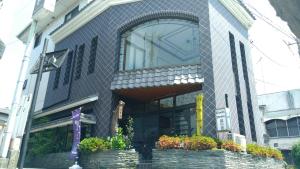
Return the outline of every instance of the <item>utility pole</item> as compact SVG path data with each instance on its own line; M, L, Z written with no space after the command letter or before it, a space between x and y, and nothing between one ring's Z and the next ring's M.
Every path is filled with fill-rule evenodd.
M37 99L38 93L39 88L42 77L44 64L48 43L48 39L45 39L42 53L40 57L39 69L38 72L34 89L32 103L30 107L30 109L27 120L25 132L25 136L23 137L23 141L20 154L20 160L19 158L20 164L20 165L19 169L23 169L24 164L27 150L29 138L30 136L30 132L32 124L32 120L34 113Z

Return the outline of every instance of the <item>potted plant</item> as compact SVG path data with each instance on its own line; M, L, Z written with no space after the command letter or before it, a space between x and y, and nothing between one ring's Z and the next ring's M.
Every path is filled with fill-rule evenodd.
M118 128L115 136L106 138L92 137L94 138L87 138L81 141L79 145L79 149L81 153L80 156L80 163L82 167L86 169L105 168L136 168L139 158L138 153L133 150L131 144L133 136L133 130L132 126L133 122L132 118L129 118L128 124L126 125L127 135L125 136L123 132L122 128Z

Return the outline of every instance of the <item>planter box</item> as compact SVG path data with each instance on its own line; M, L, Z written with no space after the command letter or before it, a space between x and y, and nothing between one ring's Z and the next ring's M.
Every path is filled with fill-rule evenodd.
M197 151L175 150L153 150L153 156L152 167L158 169L169 169L173 168L182 169L187 169L191 168L204 169L210 168L217 169L273 169L284 169L285 165L284 161L277 160L270 158L264 158L252 156L252 155L236 153L231 152L222 150L215 150Z
M97 153L87 154L80 154L80 158L79 160L80 166L84 169L102 169L129 168L136 168L139 160L139 154L133 150L123 151L111 150ZM75 161L69 160L69 152L65 153L54 153L36 157L25 163L26 168L33 168L54 169L67 169L74 164Z
M56 153L43 155L37 156L33 158L29 161L26 161L25 166L27 168L34 168L53 169L67 169L74 164L74 161L73 161L69 159L70 153L68 152L64 152L66 153Z
M122 150L119 151L113 150L109 151L106 151L97 153L87 154L81 154L80 160L80 164L83 169L111 169L124 168L128 169L137 167L139 161L139 157L138 153L133 150L126 151Z

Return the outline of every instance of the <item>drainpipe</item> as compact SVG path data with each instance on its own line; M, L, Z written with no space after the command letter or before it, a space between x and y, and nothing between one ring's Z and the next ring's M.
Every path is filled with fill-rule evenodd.
M14 94L11 111L9 116L7 128L5 132L4 133L4 139L1 145L0 152L0 156L3 158L7 158L8 151L11 145L12 135L13 131L14 131L17 113L20 110L21 106L20 104L22 93L23 84L25 79L32 49L33 41L37 25L37 21L33 20L31 24L30 31L27 40L24 55L22 62L21 67L19 74L17 83ZM19 145L14 145L14 146L10 148L16 149L18 150L19 149ZM19 143L21 142L15 139L13 142L21 144Z

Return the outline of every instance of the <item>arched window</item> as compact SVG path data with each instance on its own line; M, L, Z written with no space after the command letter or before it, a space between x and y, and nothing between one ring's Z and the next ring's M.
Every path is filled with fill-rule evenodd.
M131 29L127 31L121 35L120 64L119 66L120 70L131 70L167 66L172 65L195 64L200 63L200 55L199 28L198 23L192 21L176 19L159 19L146 22Z
M283 120L271 120L266 122L266 126L267 132L268 133L270 137L291 137L300 136L300 117L296 117L294 118L288 119L287 121Z

